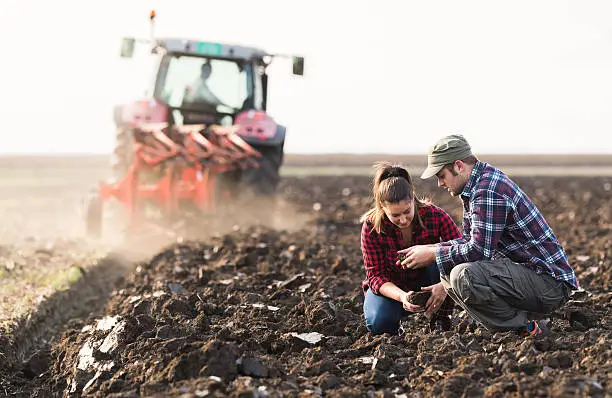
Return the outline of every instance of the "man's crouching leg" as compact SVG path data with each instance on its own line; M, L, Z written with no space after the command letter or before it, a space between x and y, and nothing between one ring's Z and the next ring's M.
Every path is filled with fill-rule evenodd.
M442 282L447 290L449 296L473 318L489 330L493 331L502 330L519 330L529 323L529 311L515 307L509 303L508 296L518 296L521 292L513 292L513 282L506 269L506 265L498 261L479 261L475 262L459 264L452 269L450 275L442 275Z

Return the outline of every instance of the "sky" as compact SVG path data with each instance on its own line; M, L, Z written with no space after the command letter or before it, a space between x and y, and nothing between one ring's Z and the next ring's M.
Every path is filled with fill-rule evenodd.
M3 60L0 67L0 117L4 131L0 154L110 153L113 143L112 105L130 99L141 72L118 56L121 36L148 37L150 8L157 10L156 35L253 45L275 52L305 56L305 77L292 78L289 64L280 62L274 66L270 83L269 113L288 128L285 150L289 153L424 153L441 136L461 132L478 153L612 153L612 2L580 0L503 1L323 0L300 1L284 0L226 0L217 2L176 0L111 0L95 3L72 0L0 0L0 33L3 38Z

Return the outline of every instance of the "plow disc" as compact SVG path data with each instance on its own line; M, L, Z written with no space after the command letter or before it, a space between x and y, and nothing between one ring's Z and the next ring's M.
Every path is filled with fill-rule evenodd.
M181 208L185 205L203 212L211 212L215 210L215 190L218 174L238 170L243 170L260 167L256 159L262 155L236 134L237 126L198 125L170 126L166 123L138 125L131 130L134 139L133 160L124 176L114 183L99 183L97 194L90 197L86 212L87 231L89 235L100 236L102 227L102 204L114 198L123 205L126 211L129 235L154 222L146 214L145 207L153 207L165 223L177 222L181 216Z

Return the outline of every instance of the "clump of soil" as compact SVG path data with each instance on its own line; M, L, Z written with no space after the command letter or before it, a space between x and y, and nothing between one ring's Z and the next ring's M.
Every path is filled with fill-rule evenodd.
M414 292L409 298L408 301L413 304L419 306L424 307L431 296L431 292L429 291L422 291L418 292Z
M283 180L283 196L312 218L303 228L290 232L259 226L237 228L232 232L201 241L189 240L170 245L137 267L121 289L114 291L105 309L108 318L91 318L68 330L48 354L49 367L32 394L45 397L45 391L67 396L86 394L92 396L362 396L375 393L381 396L507 396L529 394L533 396L604 396L609 393L612 372L610 278L612 214L612 195L605 189L606 179L516 179L536 202L565 246L585 290L552 315L550 335L540 338L523 338L512 332L492 333L470 321L466 314L456 309L454 331L429 333L428 322L423 314L413 314L402 321L403 334L372 336L365 328L362 312L363 296L360 285L364 275L359 242L359 217L370 204L370 178L342 176ZM436 194L433 201L447 209L460 222L460 203L437 190L434 184L420 183L419 192ZM413 297L426 302L425 293Z

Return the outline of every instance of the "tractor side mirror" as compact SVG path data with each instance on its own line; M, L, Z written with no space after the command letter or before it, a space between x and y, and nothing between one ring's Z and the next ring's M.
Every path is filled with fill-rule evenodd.
M303 76L304 74L304 57L293 56L292 59L293 69L293 73L294 75Z
M135 44L135 39L133 38L124 38L122 39L120 56L123 58L132 58L134 52Z

